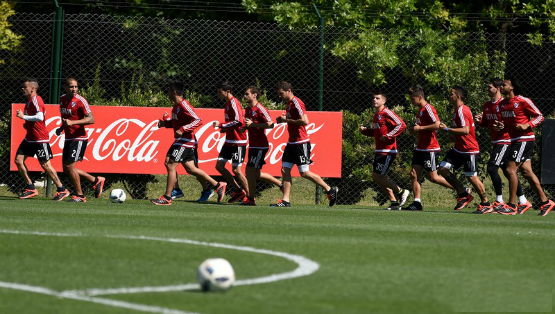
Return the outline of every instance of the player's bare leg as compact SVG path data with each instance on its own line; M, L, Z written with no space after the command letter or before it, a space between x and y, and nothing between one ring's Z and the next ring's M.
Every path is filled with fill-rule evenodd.
M293 169L289 168L282 167L283 191L283 200L289 202L290 202L290 194L292 183L291 170Z
M183 165L186 171L190 174L194 176L200 182L204 189L205 185L206 186L205 190L209 189L210 186L215 186L219 183L209 176L206 172L199 168L195 166L194 162L192 161L188 161L183 163Z
M440 167L438 171L441 176L456 190L457 194L460 194L466 192L465 188L455 175L450 172L448 168Z
M246 167L246 176L248 184L248 194L249 198L254 199L255 197L256 188L258 179L262 178L261 177L261 172L260 170L253 167L247 166Z
M224 178L228 183L233 190L237 190L242 188L237 184L232 174L226 169L226 165L227 161L219 160L218 160L216 165L216 169Z
M443 186L450 189L455 189L446 179L438 174L437 171L430 171L432 172L428 172L428 178L430 182Z
M523 175L527 180L532 188L541 200L541 202L545 202L549 200L548 199L543 190L539 181L539 180L532 170L531 163L530 159L520 164L520 169ZM516 188L514 196L514 197L516 201ZM511 200L513 196L513 194L512 193L511 196ZM515 203L510 202L514 205Z
M330 186L325 183L321 177L317 174L313 172L309 171L305 171L305 172L300 173L302 177L307 179L320 186L326 191L328 191L330 190Z
M397 201L395 194L402 190L401 189L385 175L383 175L373 172L372 174L372 178L380 187L386 196L388 196L390 201L395 202Z
M509 203L512 204L516 204L516 195L518 180L517 172L518 168L517 164L513 161L509 160L507 163L506 171L507 171L509 183Z
M423 169L423 167L419 165L413 165L413 166L410 173L412 186L414 197L416 199L420 199L421 197L421 186L419 178L421 173Z
M233 166L232 169L236 179L236 182L241 186L242 186L245 191L246 194L250 193L249 192L249 186L247 180L247 179L243 173L241 165L237 165L239 166Z
M95 177L84 171L80 169L75 167L75 169L79 175L81 177L82 177L88 181L94 183L95 181Z
M167 185L166 187L165 196L170 197L173 189L177 181L177 173L176 169L179 164L178 162L173 162L169 161L165 163L165 164L167 171Z
M260 175L258 179L267 183L275 185L279 187L281 186L281 181L273 176L269 174L264 172L260 172Z
M484 185L481 181L478 176L470 176L466 178L471 182L471 183L474 188L480 197L481 201L481 203L488 203L488 200Z
M20 174L24 180L27 185L33 184L32 183L32 181L29 176L28 171L28 170L25 164L25 160L27 159L27 156L21 155L16 155L16 157L14 160Z
M47 175L51 178L54 183L58 188L62 187L62 184L58 176L57 177L57 173L55 170L52 166L49 160L45 161L39 161L41 166L44 170Z
M73 185L75 190L75 194L79 196L84 194L83 193L80 181L80 176L75 166L76 162L72 162L72 163L63 165L64 172L70 179Z

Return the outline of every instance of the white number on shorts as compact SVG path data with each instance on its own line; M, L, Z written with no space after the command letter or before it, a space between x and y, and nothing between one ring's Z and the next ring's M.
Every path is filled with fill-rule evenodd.
M73 150L73 152L71 156L72 157L74 158L76 154L76 150Z
M39 150L38 153L38 157L45 157L45 151L43 150Z

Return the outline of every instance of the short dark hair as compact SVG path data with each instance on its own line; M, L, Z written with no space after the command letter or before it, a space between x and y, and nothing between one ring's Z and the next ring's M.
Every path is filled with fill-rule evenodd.
M259 88L255 86L250 86L246 88L248 89L246 90L250 90L252 94L256 94L256 99L257 97L257 100L260 95L261 94Z
M282 81L277 84L277 88L278 90L281 89L285 91L292 91L292 86L289 82L285 81Z
M376 95L381 95L386 101L387 99L387 94L382 90L378 90L374 92L373 91L373 96Z
M169 85L169 88L174 91L175 91L178 96L183 96L184 94L185 86L182 82L176 81L175 82L171 82Z
M504 79L507 80L511 82L511 86L513 87L513 91L515 95L523 95L524 92L519 80L514 77L509 77Z
M77 79L76 79L73 77L69 77L65 80L64 85L69 86L69 82L72 81L78 82Z
M424 97L424 92L422 86L417 84L418 85L416 85L409 87L408 92L409 95L412 96L420 96Z
M498 78L492 78L491 80L490 78L489 84L493 85L495 87L499 87L503 86L503 80L502 80Z
M33 78L27 78L24 80L24 84L25 82L29 82L31 86L35 87L36 90L38 90L39 86L37 79Z
M452 89L456 91L456 93L462 98L460 99L465 99L467 97L468 93L468 92L465 87L464 87L461 85L454 85Z
M224 91L228 91L231 92L233 88L233 87L230 83L226 81L222 81L217 85L217 89L220 89Z

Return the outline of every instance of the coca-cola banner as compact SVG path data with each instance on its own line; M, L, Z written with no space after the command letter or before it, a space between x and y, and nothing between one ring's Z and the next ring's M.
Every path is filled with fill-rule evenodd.
M172 129L158 128L157 123L165 112L171 112L171 108L92 106L92 110L95 118L95 123L86 127L89 137L84 161L79 163L79 168L92 173L162 174L166 173L164 162L166 154L173 141L173 133ZM310 169L323 177L341 177L342 121L342 114L338 112L308 112L309 123L307 130L311 140L313 164ZM204 124L195 132L198 140L199 167L211 175L219 175L215 168L216 160L225 139L225 134L212 127L212 122L224 120L223 109L195 109ZM287 124L280 124L266 131L270 144L270 149L266 156L263 171L275 176L281 176L281 159L288 137ZM52 163L56 171L62 171L62 152L65 139L63 132L60 137L55 134L55 130L62 125L58 105L46 105L46 125L50 135L50 143L54 157ZM16 117L16 110L24 108L24 104L12 104L11 149L10 170L17 171L14 159L18 146L24 138L26 132L23 126L23 120ZM26 164L30 171L43 171L36 158L28 158ZM269 112L274 121L284 111L274 110ZM185 174L184 169L179 166L178 173ZM292 174L298 175L296 167Z

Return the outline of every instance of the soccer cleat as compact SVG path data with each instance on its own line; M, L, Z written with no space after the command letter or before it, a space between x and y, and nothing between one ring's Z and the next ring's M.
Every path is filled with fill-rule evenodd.
M180 198L185 196L184 195L184 194L182 190L178 189L173 189L171 193L171 198L174 199Z
M508 204L507 203L504 207L498 210L497 209L497 213L504 215L516 215L517 213L517 208L512 207Z
M95 198L99 198L101 195L102 194L105 181L105 178L103 177L98 176L97 178L98 182L93 186L94 192L94 196Z
M545 216L555 207L555 203L551 200L548 200L548 203L544 205L541 206L539 216Z
M67 202L85 203L86 201L86 197L82 197L75 195L73 195L71 199Z
M163 195L157 199L153 199L149 200L152 201L150 202L156 205L171 205L172 203L171 199L169 200Z
M502 208L506 205L504 204L506 203L500 202L495 201L492 206L494 211L498 211L497 210Z
M270 204L271 207L291 207L291 206L290 202L285 201L280 199L279 200L278 198L277 203L274 204Z
M520 204L517 206L517 210L518 214L524 214L528 209L532 208L532 204L528 201L524 204Z
M399 206L403 206L405 204L410 193L408 190L404 189L403 189L396 195L400 198L399 202Z
M485 205L479 204L477 210L472 213L477 214L485 214L493 212L494 208L490 205Z
M246 197L244 199L239 205L250 206L256 206L255 200L253 199L251 200L250 198Z
M37 196L38 196L38 190L34 189L32 190L29 189L25 189L23 193L19 196L19 199L26 199L31 198Z
M216 190L218 197L217 202L220 203L222 202L225 195L227 184L228 183L223 182L219 182Z
M422 206L421 202L414 201L414 202L409 205L408 207L402 208L402 210L417 211L421 211L423 210L423 206Z
M331 187L327 196L329 200L329 206L331 207L336 203L339 189L338 188L334 186L335 187Z
M209 189L210 190L202 190L200 198L196 201L199 202L205 202L207 201L215 194L213 190Z
M233 192L231 197L228 201L228 203L233 203L237 201L243 201L243 200L246 196L246 194L243 189L239 192Z
M470 194L466 195L468 196L457 198L457 203L455 207L454 206L454 210L459 210L463 208L475 198Z
M397 202L392 202L388 207L383 209L384 210L401 210L401 207L399 203Z
M67 189L64 191L60 192L56 192L55 196L54 196L53 200L57 201L61 201L65 198L70 195L69 191Z

